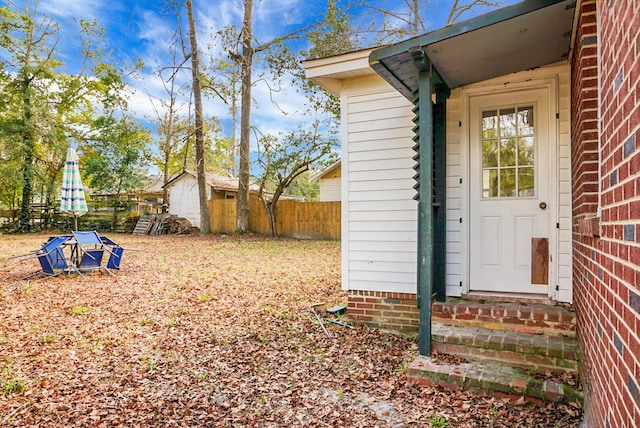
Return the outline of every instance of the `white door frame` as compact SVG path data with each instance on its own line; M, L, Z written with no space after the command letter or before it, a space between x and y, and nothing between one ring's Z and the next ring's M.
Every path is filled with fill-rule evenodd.
M547 297L555 301L556 296L558 249L558 231L557 227L559 203L558 198L558 149L559 133L557 115L559 111L557 78L545 78L520 82L478 86L462 88L460 94L460 112L461 125L460 129L461 171L461 213L462 217L461 228L461 278L463 282L462 291L463 295L470 293L470 190L469 182L470 174L470 113L469 106L471 97L502 94L506 93L532 89L547 89L549 97L549 142L548 146L549 154L549 197L547 209L549 213L549 280ZM486 293L496 295L501 293Z

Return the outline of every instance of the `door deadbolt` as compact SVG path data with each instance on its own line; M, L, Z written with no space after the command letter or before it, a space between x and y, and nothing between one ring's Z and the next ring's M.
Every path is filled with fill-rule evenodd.
M542 210L546 209L547 205L546 202L540 202L539 205L540 209L544 209Z

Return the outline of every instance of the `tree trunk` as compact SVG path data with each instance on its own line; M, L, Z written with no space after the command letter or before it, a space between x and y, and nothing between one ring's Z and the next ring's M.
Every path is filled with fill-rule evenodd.
M242 87L241 102L241 116L240 145L239 149L240 155L239 183L237 205L236 231L243 234L249 230L249 191L250 169L249 157L250 149L250 129L251 123L250 119L251 105L252 64L253 58L252 16L253 0L243 0L244 8L244 15L242 32L243 36L243 45L241 63L241 83Z
M31 104L27 84L23 89L24 114L23 133L22 137L24 146L23 171L23 184L21 205L18 222L18 231L24 233L29 232L31 228L31 221L32 217L31 212L32 187L33 175L33 158L35 147L31 130Z
M270 228L270 233L273 238L278 236L276 220L277 219L276 212L276 208L277 200L268 201L264 194L262 192L259 196L267 214Z
M237 153L237 102L235 90L232 97L231 105L232 127L232 133L231 152L232 164L231 168L230 175L234 177L238 174L237 161L236 159Z
M277 205L272 202L268 204L268 206L267 210L269 219L271 235L273 237L277 237L278 235L276 220L277 216L276 215L276 211Z
M192 0L187 0L189 32L189 36L191 48L192 74L195 111L195 139L196 153L197 177L199 193L200 213L200 229L202 234L207 234L211 232L209 217L207 187L205 169L203 122L202 104L197 43L194 20Z
M113 208L113 213L111 226L111 230L112 232L116 232L117 228L118 218L119 198L119 191L115 194L118 195L114 201Z
M162 213L168 213L168 190L166 186L168 182L169 176L169 160L170 154L168 150L165 154L164 164L163 177L163 192L162 209Z
M169 93L170 99L168 117L166 121L165 128L164 156L163 163L163 196L161 213L168 213L168 190L166 186L169 180L169 165L175 142L175 126L174 122L175 102L175 94L174 90L175 86L175 76L172 76L171 81L171 89ZM175 50L174 52L174 63L175 61ZM161 120L158 114L159 121Z

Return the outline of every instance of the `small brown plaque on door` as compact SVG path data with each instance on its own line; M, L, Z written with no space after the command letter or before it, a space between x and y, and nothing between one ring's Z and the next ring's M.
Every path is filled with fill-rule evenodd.
M532 238L531 252L531 283L533 284L548 285L549 260L549 247L548 238Z

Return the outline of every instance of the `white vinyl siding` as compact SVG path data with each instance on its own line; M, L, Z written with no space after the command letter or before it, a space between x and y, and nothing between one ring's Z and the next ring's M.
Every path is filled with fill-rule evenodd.
M562 302L573 303L572 284L572 241L571 168L571 137L570 133L571 107L570 97L571 91L570 71L568 66L558 73L558 111L559 115L558 168L558 221L559 225L558 238L558 267L557 280L558 290L556 299Z
M446 295L459 297L462 293L461 280L461 268L462 234L460 218L462 217L461 210L461 186L460 181L462 177L461 158L461 148L460 143L461 139L459 122L461 115L460 90L454 90L447 102L447 115L446 128L447 132L446 157L446 236L447 240L446 269Z
M196 178L190 175L185 175L169 187L169 214L185 218L195 227L200 227L200 208L197 182Z
M341 180L340 176L335 178L324 178L319 181L320 187L320 202L341 201Z
M411 104L377 76L345 82L342 93L343 125L342 187L343 205L343 288L353 290L365 290L412 293L416 293L417 259L416 249L417 231L417 203L412 199L415 194L413 187L412 117Z

